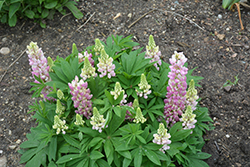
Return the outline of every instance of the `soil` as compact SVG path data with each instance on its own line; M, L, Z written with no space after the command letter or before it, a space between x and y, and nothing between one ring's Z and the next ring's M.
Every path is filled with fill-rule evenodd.
M9 67L19 56L31 41L37 42L44 52L46 57L50 56L54 59L57 55L65 57L71 53L71 45L75 42L80 52L86 47L94 44L94 39L98 38L104 41L109 35L114 34L127 36L133 34L134 40L143 46L147 44L149 35L152 34L163 55L162 59L166 62L175 51L182 51L188 59L189 69L198 67L193 74L205 77L200 83L202 87L198 89L201 100L200 104L209 108L211 117L214 121L215 129L204 135L206 142L203 151L213 155L206 162L212 167L250 167L250 94L250 75L249 71L250 55L250 9L242 8L241 13L244 30L240 32L240 24L237 12L224 10L221 5L221 0L114 0L79 0L78 7L84 14L84 18L77 20L70 14L64 17L57 13L53 20L46 20L47 28L43 29L31 20L20 19L16 26L11 28L6 25L0 24L0 48L7 47L11 50L7 55L0 54L0 75L4 77L0 84L0 157L7 156L7 166L11 167L24 166L19 164L20 158L18 151L20 143L27 140L25 136L36 123L32 118L32 114L27 114L29 107L35 100L28 91L32 87L28 84L33 81L30 70L27 53L20 57L13 66ZM237 75L239 79L237 83L224 89L223 84L228 80L234 82ZM145 16L128 29L128 26L144 14L152 10L153 8L157 9ZM83 27L75 31L88 20L89 20Z

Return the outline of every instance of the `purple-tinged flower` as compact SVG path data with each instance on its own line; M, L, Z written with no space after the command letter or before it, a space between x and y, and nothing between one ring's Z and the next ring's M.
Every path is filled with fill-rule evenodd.
M106 121L103 117L103 115L100 115L100 114L96 107L94 107L93 110L93 117L92 115L90 123L93 127L91 128L97 130L101 133L103 128L105 128L105 123ZM106 129L108 126L107 124Z
M49 71L50 67L47 62L47 60L44 55L43 51L38 46L36 42L31 42L27 47L27 52L29 59L29 64L31 65L32 71L32 75L34 79L34 75L35 76L39 77L40 75L41 80L45 83L50 81L51 79L49 75ZM50 100L54 100L54 98L46 96L53 90L52 87L46 86L41 92L41 96L45 99ZM36 79L35 82L35 83L39 83Z
M193 79L190 81L190 82L188 90L186 96L186 101L187 105L190 105L191 106L193 111L196 110L196 106L198 102L196 101L199 97L197 94L197 90L195 88L195 83Z
M97 76L97 73L94 71L97 70L93 67L91 65L88 58L86 57L85 56L84 64L84 68L83 68L81 73L80 76L84 79L82 80L87 80L85 79L92 77L90 76L95 77Z
M162 151L164 153L166 152L164 151L170 149L170 146L167 145L170 144L171 144L171 140L168 139L172 136L168 133L167 134L167 130L162 122L161 124L160 122L159 127L156 134L153 135L154 139L153 138L153 143L155 143L159 145L163 145L163 147L159 150Z
M158 71L159 69L158 64L160 67L162 63L160 59L161 53L159 50L159 48L160 47L156 46L154 39L152 35L149 36L149 41L147 46L146 47L146 52L145 56L146 60L148 58L153 58L149 61L151 62L149 63L156 62L154 65Z
M142 97L142 96L146 99L148 98L147 94L148 96L151 92L151 90L149 90L151 87L151 85L149 85L144 74L141 74L141 80L139 84L138 83L139 89L140 90L136 89L136 91L138 96Z
M82 79L79 82L79 79L76 75L74 80L70 83L68 83L69 87L71 90L70 92L73 97L72 98L72 99L74 103L74 107L78 109L75 111L77 114L84 115L88 120L92 114L91 112L92 108L92 103L91 99L93 95L89 93L91 93L89 88L87 88L89 84Z
M187 60L187 59L182 52L180 53L175 52L171 59L170 60L171 66L169 67L171 71L170 71L168 76L169 78L169 82L168 82L166 99L164 101L165 104L164 109L165 120L166 120L168 126L172 126L174 124L178 121L179 121L179 116L181 116L183 111L184 111L186 103L186 96L185 98L187 86L186 79L186 75L188 70L184 65L184 64Z
M114 71L115 67L115 65L113 63L113 58L109 57L109 54L108 56L104 49L102 49L101 52L101 58L98 58L99 62L97 65L98 69L98 72L102 73L100 75L101 78L105 76L107 76L108 78L112 78L111 77L116 75Z
M55 115L54 118L54 122L53 129L57 129L56 135L57 134L58 134L62 131L63 134L66 134L65 130L69 129L67 128L69 127L65 125L66 123L66 122L64 119L63 121L57 116L59 115Z
M79 63L83 62L85 59L85 57L87 57L92 67L93 66L94 68L94 60L92 58L92 54L87 52L86 50L84 53L84 56L82 53L78 53L78 57Z
M182 118L180 118L180 121L183 122L182 125L184 128L182 129L194 129L195 127L195 123L198 121L195 119L196 115L194 114L193 113L192 107L189 105L186 110L185 113L182 114Z

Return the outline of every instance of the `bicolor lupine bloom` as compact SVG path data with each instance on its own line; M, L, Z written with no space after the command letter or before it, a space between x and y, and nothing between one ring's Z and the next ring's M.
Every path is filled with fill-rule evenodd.
M105 128L105 123L106 121L103 117L103 115L100 115L100 114L96 107L94 107L93 110L93 117L92 115L90 123L93 127L91 128L97 130L101 133L103 128ZM106 128L108 127L107 125Z
M123 97L120 103L121 104L123 104L127 102L126 98L127 96L125 93L125 92L122 88L119 82L116 82L114 91L111 91L110 94L113 95L114 95L114 100L115 100L119 97L121 93L123 93Z
M79 114L76 114L76 121L73 123L76 125L81 126L79 125L83 126L85 122Z
M156 46L154 39L152 35L149 36L149 41L147 46L146 47L146 51L145 58L153 58L149 61L151 62L149 63L156 62L154 65L158 71L159 69L159 65L160 67L162 63L160 59L161 53L159 50L159 48L160 47Z
M188 71L188 70L184 65L184 64L187 60L187 59L182 52L180 53L175 52L170 61L171 66L169 67L171 71L170 71L168 76L169 80L167 88L167 93L166 98L164 101L165 104L164 109L165 120L166 120L168 126L172 126L174 124L178 121L179 121L179 116L181 116L183 111L184 111L186 102L186 96L185 98L187 86L186 79L186 75Z
M96 53L96 55L99 55L100 53L104 48L104 47L101 43L99 39L97 39L99 38L95 39L95 45L94 50Z
M32 75L34 78L34 75L38 77L40 76L41 80L45 83L51 80L50 76L49 75L49 70L50 68L45 57L43 52L41 48L39 48L36 42L31 42L27 47L28 50L26 51L28 55L29 59L29 64L31 65L32 71ZM54 100L52 99L54 98L46 96L52 91L52 88L48 86L45 86L41 92L41 96L45 99L50 100ZM36 79L35 82L35 83L39 83Z
M75 111L77 114L84 115L88 120L92 114L91 112L92 108L92 103L91 99L93 95L89 93L91 93L89 88L87 88L89 84L82 79L79 82L79 79L76 75L74 80L70 83L68 83L69 87L71 90L70 92L73 97L72 98L72 99L74 103L74 107L78 109Z
M56 110L56 114L60 115L59 116L63 114L63 112L65 109L65 108L61 103L59 99L57 99Z
M83 66L82 71L80 75L83 79L83 80L87 80L85 79L92 77L96 77L97 75L98 74L94 71L97 70L92 66L91 65L89 60L88 57L85 57L84 64L84 68Z
M59 134L61 132L64 134L66 134L65 130L69 129L67 128L69 127L65 125L66 123L66 122L64 119L63 121L57 116L59 115L55 115L54 118L54 122L53 129L54 129L58 130L56 132L56 134Z
M101 56L102 57L98 58L99 62L97 65L98 69L98 72L102 73L100 75L101 78L105 76L109 77L107 78L111 78L111 77L116 75L114 71L115 67L115 65L113 63L113 58L109 57L109 54L108 56L104 49L102 50L101 51Z
M170 145L169 147L168 144L171 144L171 140L168 139L172 136L168 133L167 134L167 130L162 122L161 124L160 122L159 127L159 129L158 129L156 134L153 135L154 139L153 138L153 143L155 143L159 145L163 145L163 147L159 150L162 151L164 154L166 150L170 149Z
M193 111L191 106L187 106L187 108L185 112L185 113L182 114L182 118L179 120L184 123L182 123L183 129L194 129L195 127L195 123L198 121L195 119L196 115L192 113L194 112Z
M141 80L139 84L138 83L139 89L140 90L136 89L136 91L138 96L142 97L143 96L146 100L148 97L148 96L151 92L151 90L149 90L151 87L151 85L149 85L144 74L141 75Z
M133 121L133 122L140 123L140 122L143 123L147 120L143 117L140 107L138 107L136 111L136 115L134 120Z
M85 59L87 57L92 67L93 66L94 68L94 60L92 58L92 54L87 52L86 50L84 53L84 56L82 53L78 53L78 57L79 63L83 62Z
M195 83L193 79L190 81L190 82L188 90L186 96L186 101L187 105L190 105L191 106L193 111L196 109L196 106L198 102L196 101L199 97L197 94L197 90L195 88Z

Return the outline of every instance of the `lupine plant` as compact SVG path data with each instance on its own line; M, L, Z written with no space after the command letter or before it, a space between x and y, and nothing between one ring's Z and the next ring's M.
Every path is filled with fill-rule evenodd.
M191 76L194 69L188 70L187 59L183 53L175 52L169 60L170 64L160 59L161 53L152 36L149 37L149 42L146 48L146 52L142 52L143 48L133 49L138 43L132 41L132 37L110 36L105 43L96 38L95 45L87 47L81 54L73 43L72 54L65 58L57 57L54 61L50 58L46 59L43 54L42 49L38 47L37 43L32 42L28 47L28 54L34 80L32 84L33 97L42 97L39 102L35 101L30 107L33 117L39 124L31 129L31 133L26 135L28 140L22 143L19 151L22 155L20 163L26 163L26 167L38 167L42 166L55 167L116 167L134 167L150 167L154 166L171 167L181 165L185 167L204 167L209 166L202 160L210 157L210 155L201 151L205 143L202 136L206 131L213 128L208 112L208 109L199 105L196 87L201 87L198 83L203 77Z

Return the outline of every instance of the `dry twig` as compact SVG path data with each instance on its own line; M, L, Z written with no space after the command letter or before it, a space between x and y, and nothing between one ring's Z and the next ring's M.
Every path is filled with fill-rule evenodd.
M2 81L7 72L10 67L12 67L12 65L13 65L22 57L26 50L24 50L16 60L11 64L9 66L6 70L5 72L0 80L0 83Z
M128 26L128 28L130 28L141 19L147 15L148 14L154 11L155 9L152 10L146 13L140 17Z
M95 12L94 12L83 25L82 25L75 31L79 31L79 29L80 29L89 22L90 19L94 16Z
M61 17L60 21L62 21L63 18L71 14L72 13L67 13L69 14L65 14L65 15Z

